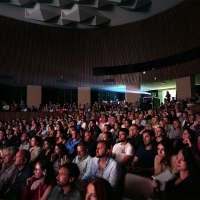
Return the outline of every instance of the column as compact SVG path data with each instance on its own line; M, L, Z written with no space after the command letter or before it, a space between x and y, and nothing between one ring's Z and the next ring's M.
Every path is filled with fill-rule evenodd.
M78 87L78 104L83 104L81 105L88 103L90 106L91 100L91 94L90 87Z
M129 102L133 102L140 101L140 93L141 95L140 90L140 86L138 85L126 85L126 101Z
M36 107L40 106L38 105L41 104L42 92L42 87L40 86L31 85L27 85L27 107L29 107L29 108L33 106Z
M177 79L176 80L177 97L178 100L178 98L182 99L185 99L187 97L189 98L193 96L194 94L195 96L195 76L187 76L189 77L185 77Z

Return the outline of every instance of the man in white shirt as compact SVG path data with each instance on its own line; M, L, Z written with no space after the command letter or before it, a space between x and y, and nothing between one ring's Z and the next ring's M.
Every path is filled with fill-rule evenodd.
M126 128L121 128L119 134L119 139L120 143L115 144L112 151L113 158L119 163L122 168L122 169L126 171L126 167L128 167L131 162L133 158L134 153L134 149L132 145L129 143L128 143L127 139L129 134L129 130Z

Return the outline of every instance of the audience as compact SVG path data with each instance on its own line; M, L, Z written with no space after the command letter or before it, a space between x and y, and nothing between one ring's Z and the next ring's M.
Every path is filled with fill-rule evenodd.
M112 198L108 192L104 187L109 188L106 182L106 179L112 188L111 193L117 189L120 199L120 187L123 187L124 175L128 172L135 173L142 176L149 176L156 175L162 172L166 169L170 169L174 175L179 171L178 176L181 180L181 182L167 183L166 188L161 199L171 197L167 192L172 191L172 184L175 189L174 191L179 191L179 187L182 187L182 183L186 185L192 182L182 182L184 177L183 174L191 174L188 169L183 171L179 164L175 160L180 149L182 153L185 148L193 152L196 156L196 160L200 161L200 116L198 112L193 112L186 106L193 105L187 97L183 101L173 99L169 101L166 100L159 109L139 110L145 108L144 104L121 102L120 104L114 103L104 103L102 107L96 103L92 106L86 105L67 104L63 107L58 104L51 103L45 107L48 109L55 110L63 109L56 118L54 113L43 118L39 114L36 118L26 119L13 119L5 122L0 119L0 162L1 166L0 175L0 199L79 199L80 194L75 186L81 186L80 190L86 199L108 199ZM44 162L49 163L48 167L52 166L54 170L51 177L55 178L57 174L57 185L52 192L45 187L51 185L52 191L54 184L45 181L46 177L46 167L39 162ZM72 161L79 169L81 175L66 177L70 172L70 166L62 168L65 165L71 164ZM14 102L11 108L16 110L18 105ZM188 175L189 180L195 180L192 176ZM189 199L189 191L184 198ZM159 185L158 181L153 181L153 184ZM191 163L186 163L188 168ZM17 153L17 146L20 150ZM132 168L129 167L132 161ZM191 194L191 199L195 196ZM27 179L27 185L24 191ZM97 145L97 140L100 140Z
M119 164L115 160L110 157L110 143L106 141L100 141L99 143L98 141L96 152L96 157L92 158L90 165L86 172L82 178L81 185L81 189L82 191L86 191L86 188L89 182L90 181L94 178L97 177L106 179L110 184L113 188L116 188L120 179L121 171Z

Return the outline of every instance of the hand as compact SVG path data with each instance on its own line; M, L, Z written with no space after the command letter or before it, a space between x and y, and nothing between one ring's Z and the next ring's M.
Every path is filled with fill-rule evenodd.
M159 184L158 180L157 180L153 178L152 181L152 185L155 189L156 188L159 186L158 182Z
M28 178L26 182L26 185L30 186L31 184L32 186L33 182L37 179L33 176L29 178Z
M187 139L186 142L189 146L190 148L192 145L190 139Z

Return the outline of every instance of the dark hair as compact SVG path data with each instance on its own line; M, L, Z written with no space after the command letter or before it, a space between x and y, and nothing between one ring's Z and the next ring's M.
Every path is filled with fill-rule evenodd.
M78 166L76 165L78 164L72 163L66 163L62 165L59 167L59 169L64 168L68 170L69 176L70 177L74 177L75 178L74 183L75 183L78 178L80 174L80 171Z
M62 144L58 144L54 145L57 146L61 151L61 155L67 155L67 153L68 153L66 148L65 145L61 143Z
M139 126L135 124L134 124L130 126L135 127L136 127L138 131L140 130Z
M164 127L159 126L156 128L160 128L163 134L162 135L163 138L166 137L166 132L164 128Z
M111 145L109 141L102 140L97 143L97 144L102 143L105 145L106 149L110 149L109 150L111 149Z
M121 128L120 131L125 133L127 137L129 134L129 130L126 128Z
M88 144L86 142L82 141L77 145L77 147L80 146L84 148L84 149L88 149Z
M155 135L154 131L150 130L146 130L142 133L145 134L143 133L147 133L152 137L156 136Z
M97 199L100 200L111 200L112 198L112 192L113 190L109 182L106 180L102 178L95 178L93 179L88 183L91 184L94 186L96 194Z
M36 136L31 137L35 139L38 144L38 146L41 146L42 144L42 138L38 136L34 135Z
M19 153L20 151L23 158L27 159L27 162L28 164L31 158L31 155L29 151L24 149L22 149L18 151Z
M43 170L47 170L46 171L44 179L44 183L46 184L50 184L49 183L53 185L55 185L56 181L56 179L54 175L54 171L53 167L52 162L51 162L47 159L42 159L44 160L39 160L37 163L39 164L41 169Z
M52 137L46 137L43 141L44 144L45 140L49 145L54 146L55 146L55 139Z
M200 169L197 162L195 155L191 148L184 148L179 151L179 152L181 151L184 157L185 162L187 163L187 167L190 175L198 176L199 178L200 174Z

